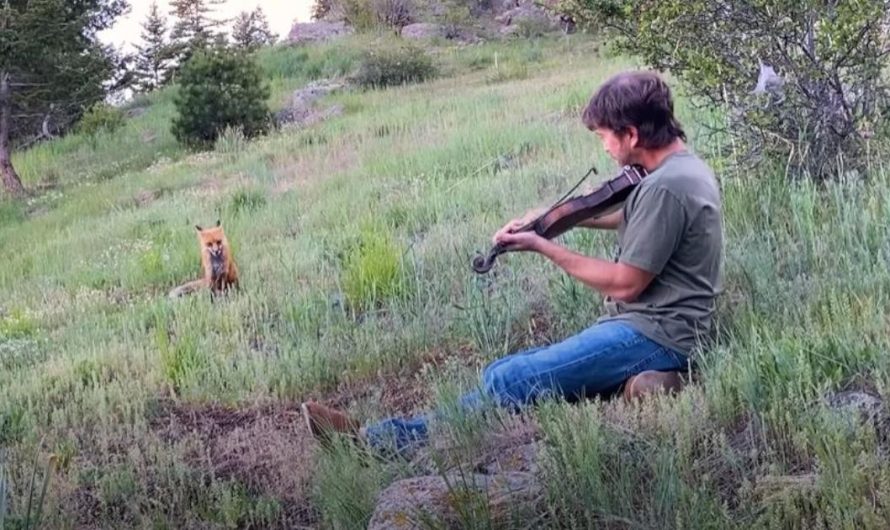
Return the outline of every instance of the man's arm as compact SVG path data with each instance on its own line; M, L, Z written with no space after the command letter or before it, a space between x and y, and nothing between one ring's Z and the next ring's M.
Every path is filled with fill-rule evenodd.
M537 251L547 257L573 277L604 295L625 302L633 302L646 288L655 276L651 272L623 263L617 263L582 255L574 252L549 240L541 238L538 242Z
M577 226L595 229L600 229L613 230L617 229L620 223L623 213L622 208L605 215L580 222Z

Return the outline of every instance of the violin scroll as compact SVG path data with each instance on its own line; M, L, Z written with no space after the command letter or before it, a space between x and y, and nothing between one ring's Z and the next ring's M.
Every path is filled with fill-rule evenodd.
M506 250L500 245L495 245L486 256L479 255L475 256L472 262L472 267L475 272L481 274L487 273L493 267L496 257Z

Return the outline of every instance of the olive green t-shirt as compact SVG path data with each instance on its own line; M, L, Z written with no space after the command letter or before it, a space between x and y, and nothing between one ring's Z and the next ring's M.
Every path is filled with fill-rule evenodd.
M670 155L633 190L626 200L618 230L618 261L654 273L654 279L635 301L627 303L607 297L605 301L608 316L603 316L599 321L624 321L654 341L687 355L695 348L711 338L716 298L722 287L723 231L720 191L713 173L703 161L687 149Z

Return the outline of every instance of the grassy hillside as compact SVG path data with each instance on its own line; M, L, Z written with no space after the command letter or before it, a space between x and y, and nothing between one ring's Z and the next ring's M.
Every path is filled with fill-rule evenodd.
M323 104L342 104L344 115L304 130L285 130L251 143L229 136L211 153L189 154L176 145L168 129L174 106L169 89L138 101L124 130L92 141L76 135L17 155L15 162L27 185L42 192L25 204L0 203L0 432L12 528L24 527L29 495L49 475L43 523L54 528L364 527L378 492L393 480L418 472L410 466L371 461L349 451L323 456L305 434L297 405L309 397L346 407L365 421L447 402L485 362L522 347L557 340L589 324L600 312L601 298L533 255L504 255L495 272L480 278L469 269L471 258L507 219L557 197L595 162L605 179L615 168L579 121L579 111L601 80L633 63L599 56L595 42L572 38L433 49L442 76L423 84L376 91L349 90L328 96ZM706 115L692 112L680 97L680 116L692 134L692 145L720 171L727 227L726 290L721 299L722 344L704 357L701 381L676 398L633 407L612 403L543 406L531 419L546 443L541 458L548 495L533 524L548 527L886 527L890 522L890 477L884 431L825 406L824 395L841 388L867 388L882 396L888 377L890 183L876 154L874 180L817 186L785 182L781 174L729 174L698 134ZM262 54L277 108L307 80L348 74L355 67L366 37L304 50L282 48ZM243 275L241 292L214 304L205 295L172 302L165 293L200 274L194 225L212 223L221 218ZM468 464L501 423L454 420L432 461ZM614 235L576 229L562 239L571 248L601 256L611 256ZM468 511L466 527L488 527L485 514Z

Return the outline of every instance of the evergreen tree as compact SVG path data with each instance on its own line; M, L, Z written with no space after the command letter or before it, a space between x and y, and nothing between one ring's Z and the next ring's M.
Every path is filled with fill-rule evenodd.
M223 25L225 21L215 19L212 15L214 6L223 4L225 0L172 0L170 3L175 21L171 33L171 49L177 59L178 64L182 65L189 60L196 50L205 48L210 45L221 42L225 37L216 29Z
M235 22L232 35L236 47L243 49L252 51L262 46L273 44L276 39L270 28L268 21L261 7L257 7L253 12L241 12Z
M270 92L268 85L263 82L261 69L245 52L218 45L212 45L195 51L193 58L183 66L178 80L180 88L174 100L177 113L172 125L172 131L177 140L184 144L197 147L206 147L215 142L221 132L228 127L240 128L245 137L253 137L266 131L270 123L270 114L267 103Z
M167 25L165 17L160 13L158 5L155 0L151 6L147 18L142 25L143 29L141 37L144 44L137 47L138 53L136 60L135 77L135 89L140 92L146 92L160 87L168 80L172 64L175 59L174 51L167 39Z
M0 0L0 179L5 190L12 195L21 195L24 189L11 161L11 150L48 135L51 123L59 132L72 126L88 108L105 97L109 81L113 81L119 59L111 48L100 43L97 36L98 32L109 27L127 6L125 0Z

